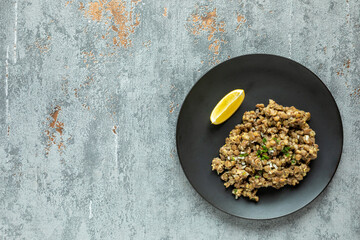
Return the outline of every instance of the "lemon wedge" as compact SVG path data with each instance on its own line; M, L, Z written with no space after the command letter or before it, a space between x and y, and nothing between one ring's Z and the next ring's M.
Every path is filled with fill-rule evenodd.
M222 98L215 107L212 112L210 116L210 120L212 124L216 125L220 124L224 122L231 117L240 106L242 103L245 97L245 91L242 89L237 89L232 91Z

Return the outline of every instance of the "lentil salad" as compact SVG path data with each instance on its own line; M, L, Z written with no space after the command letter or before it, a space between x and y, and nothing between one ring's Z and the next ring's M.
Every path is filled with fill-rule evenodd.
M310 120L311 114L293 107L285 107L270 99L268 104L265 108L264 104L256 104L256 111L249 111L245 112L242 118L243 122L235 127L230 133L228 138L226 138L225 143L220 149L219 156L212 160L212 170L220 174L226 188L233 186L232 194L234 194L236 199L242 196L254 201L259 201L257 194L259 188L266 187L272 187L278 189L287 185L296 185L302 180L310 170L309 164L311 160L316 159L319 149L315 141L315 131L312 130L307 122Z

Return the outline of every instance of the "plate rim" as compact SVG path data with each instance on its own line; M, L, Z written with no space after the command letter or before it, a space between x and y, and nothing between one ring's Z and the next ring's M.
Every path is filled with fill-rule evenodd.
M249 54L241 55L228 59L218 64L207 71L199 78L197 80L190 89L183 100L177 117L175 137L176 145L176 149L179 161L184 174L187 180L195 191L209 204L219 210L227 214L235 217L244 219L249 220L255 220L259 221L264 220L269 220L282 218L303 210L305 208L315 201L327 188L331 182L336 173L342 157L343 148L344 144L344 135L342 119L337 102L327 86L325 84L314 72L300 63L293 60L289 58L278 55L261 53L255 53ZM269 218L255 218L239 216L229 212L215 205L202 195L190 180L188 175L184 168L183 163L180 156L179 149L179 143L178 139L179 135L179 121L181 113L182 112L184 103L197 84L199 84L200 80L212 71L224 64L230 61L241 58L248 57L253 57L253 56L281 58L287 61L294 63L310 73L324 86L326 90L330 95L335 104L335 108L340 121L341 139L341 146L339 158L336 165L335 169L330 178L328 182L322 190L311 200L303 206L291 212L277 216Z

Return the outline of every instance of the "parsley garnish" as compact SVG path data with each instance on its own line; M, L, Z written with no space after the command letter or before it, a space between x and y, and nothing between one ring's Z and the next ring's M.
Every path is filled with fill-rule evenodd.
M281 152L287 154L285 153L289 153L287 152L291 149L290 148L289 146L285 147L281 150Z

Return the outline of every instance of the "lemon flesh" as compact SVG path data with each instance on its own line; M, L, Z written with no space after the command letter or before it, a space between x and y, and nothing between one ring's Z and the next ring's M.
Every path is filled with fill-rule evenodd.
M242 103L245 97L245 93L243 89L237 89L232 91L222 98L215 107L212 112L210 116L210 120L212 124L216 125L220 124L224 122L231 117L240 106Z

